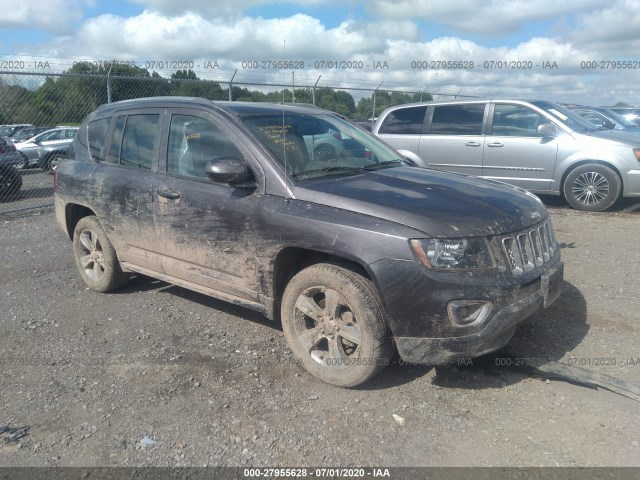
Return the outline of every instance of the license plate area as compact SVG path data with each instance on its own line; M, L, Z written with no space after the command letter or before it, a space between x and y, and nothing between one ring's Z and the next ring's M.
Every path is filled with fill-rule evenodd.
M541 276L541 289L543 293L544 303L545 308L553 304L558 297L559 297L562 290L563 278L563 264L559 263L556 267Z

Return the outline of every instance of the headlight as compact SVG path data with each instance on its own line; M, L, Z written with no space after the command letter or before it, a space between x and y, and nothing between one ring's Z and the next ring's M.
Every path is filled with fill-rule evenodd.
M469 238L467 239L414 239L410 240L410 245L416 256L425 267L432 269L477 269L490 268L495 265L488 246L487 241L483 238Z
M634 155L637 160L640 166L640 148L635 148L634 150L633 148Z

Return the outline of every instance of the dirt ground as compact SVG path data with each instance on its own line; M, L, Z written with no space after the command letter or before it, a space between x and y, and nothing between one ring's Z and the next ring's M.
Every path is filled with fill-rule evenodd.
M76 270L69 241L57 226L51 212L0 221L0 426L30 428L15 444L0 440L0 466L573 466L640 466L640 402L605 390L589 388L529 373L504 362L519 357L534 362L560 361L607 374L640 387L640 208L630 201L611 212L591 214L571 210L558 199L546 199L566 266L564 293L554 305L523 326L505 349L465 365L434 368L393 364L364 387L350 390L331 387L312 378L292 359L280 328L256 313L141 276L125 289L109 295L87 290Z

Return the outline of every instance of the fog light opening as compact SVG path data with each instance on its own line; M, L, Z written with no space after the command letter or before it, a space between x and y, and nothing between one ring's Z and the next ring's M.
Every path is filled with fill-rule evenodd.
M485 321L491 312L493 306L491 302L485 301L473 301L465 300L463 301L455 301L449 302L447 309L449 318L452 324L457 327L463 327L479 325Z

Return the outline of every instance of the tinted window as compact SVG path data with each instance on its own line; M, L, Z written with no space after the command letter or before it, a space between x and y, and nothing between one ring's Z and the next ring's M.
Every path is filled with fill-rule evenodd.
M225 157L235 157L242 160L243 156L226 134L211 122L198 117L179 115L173 115L171 121L167 158L167 172L182 175L206 178L205 169L206 163L214 158Z
M120 151L121 147L124 128L126 121L126 116L121 116L117 118L116 122L112 141L107 159L108 162L119 163Z
M68 139L73 139L77 133L77 130L75 129L69 129L65 131L65 138Z
M343 120L334 114L309 112L282 111L247 107L244 112L240 111L239 118L296 182L340 175L356 175L365 170L396 167L402 164L397 153L375 138L349 122Z
M157 127L159 120L159 115L155 114L148 114L144 115L131 115L127 117L120 154L120 165L138 168L150 169L153 161L154 143Z
M436 106L434 109L431 127L431 134L437 134L460 135L481 135L485 104L472 104L470 105L448 105Z
M110 121L109 117L104 119L96 120L89 123L88 126L89 149L91 157L104 160L104 153L103 149L106 144L106 136ZM68 131L68 138L73 138L75 135L75 131Z
M537 136L537 127L547 121L544 118L530 109L525 107L513 105L501 105L497 104L494 108L492 127L492 134L495 136L510 136L533 137Z
M423 123L427 106L403 108L392 111L387 115L379 129L379 133L396 134L421 134L423 131Z
M64 135L64 131L62 130L57 130L45 133L44 133L38 137L38 141L40 142L47 141L52 141L59 140L63 139Z

